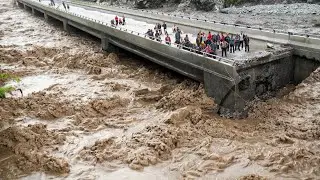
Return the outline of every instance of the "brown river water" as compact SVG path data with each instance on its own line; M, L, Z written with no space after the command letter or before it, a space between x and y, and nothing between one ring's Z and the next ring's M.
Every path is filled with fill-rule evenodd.
M25 92L23 97L0 99L0 179L149 179L320 179L320 68L314 72L298 86L291 88L285 88L274 98L256 103L246 119L239 120L222 118L213 113L215 105L213 100L205 95L203 85L126 52L108 54L100 50L100 42L91 37L62 31L62 26L56 26L13 6L10 1L0 0L0 71L17 75L22 79L19 83L8 82L12 85L20 88Z

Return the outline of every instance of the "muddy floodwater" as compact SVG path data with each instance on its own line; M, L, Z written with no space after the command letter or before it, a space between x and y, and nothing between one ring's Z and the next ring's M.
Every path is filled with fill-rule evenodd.
M320 179L320 69L316 70L305 80L294 88L284 88L273 98L266 101L257 101L246 119L224 119L214 113L215 104L213 100L205 95L203 84L198 83L124 51L114 54L101 51L99 40L79 32L74 31L69 34L62 30L62 24L51 22L47 23L40 17L34 17L29 13L15 7L7 0L0 0L0 73L10 73L20 77L21 82L6 82L6 84L23 89L23 98L19 95L0 100L0 179L115 179L119 180L126 179L227 179Z

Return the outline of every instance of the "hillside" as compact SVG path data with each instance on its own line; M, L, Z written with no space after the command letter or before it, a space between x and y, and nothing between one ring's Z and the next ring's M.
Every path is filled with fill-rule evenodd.
M263 4L261 5L280 4L305 3L320 3L320 0L87 0L90 1L105 2L111 5L126 5L137 8L142 9L151 9L166 8L164 7L175 9L180 9L189 8L194 10L205 11L213 11L218 10L232 6L247 6L256 5Z

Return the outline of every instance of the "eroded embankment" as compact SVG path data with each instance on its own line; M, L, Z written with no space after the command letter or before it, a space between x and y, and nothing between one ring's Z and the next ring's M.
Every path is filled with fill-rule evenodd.
M231 120L218 117L213 113L214 101L205 95L203 85L165 70L160 67L123 54L108 54L99 50L99 46L95 41L66 34L58 29L50 26L22 11L11 7L7 1L1 1L0 9L5 9L0 17L1 31L11 41L11 45L1 40L0 61L3 72L9 72L21 76L21 83L15 84L28 93L25 97L0 99L0 178L9 179L23 176L28 180L42 177L76 179L97 179L101 178L118 179L132 178L145 179L167 178L172 179L191 179L200 177L204 179L254 179L305 178L316 179L320 176L319 139L319 114L320 110L319 91L320 69L316 70L292 92L284 96L257 103L246 120ZM25 39L15 39L14 36L23 36L33 31L30 35L38 37L38 41L31 43L28 34ZM18 27L22 27L33 30L21 32ZM53 32L49 39L46 32Z

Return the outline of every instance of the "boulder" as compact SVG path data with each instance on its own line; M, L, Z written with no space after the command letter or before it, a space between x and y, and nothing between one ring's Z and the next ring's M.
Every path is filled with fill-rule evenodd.
M267 48L274 49L274 45L270 43L267 43Z

